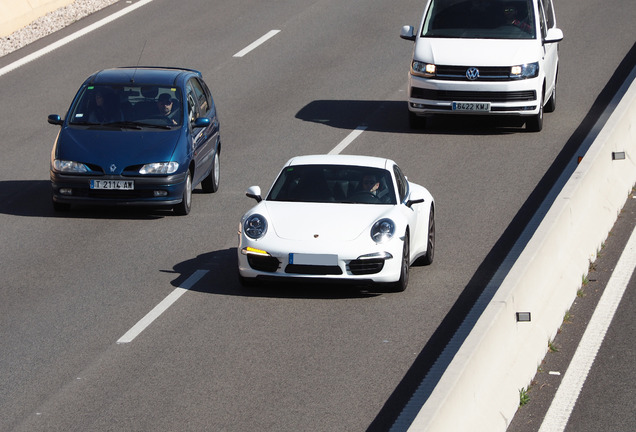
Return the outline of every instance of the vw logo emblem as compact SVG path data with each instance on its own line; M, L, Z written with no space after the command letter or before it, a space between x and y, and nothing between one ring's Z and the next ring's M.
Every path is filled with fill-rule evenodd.
M113 171L114 173L117 168L115 164L111 164L110 169L111 174Z
M475 67L469 67L466 72L466 76L468 80L475 80L479 78L479 70Z

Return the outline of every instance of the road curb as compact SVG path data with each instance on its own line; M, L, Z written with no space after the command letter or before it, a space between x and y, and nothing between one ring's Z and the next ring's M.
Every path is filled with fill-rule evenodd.
M48 13L74 2L73 0L0 0L0 37L5 37L25 26Z
M461 328L447 347L449 359L440 358L439 364L449 364L437 378L427 376L392 430L406 430L402 423L414 414L406 411L421 406L407 430L412 432L462 431L471 430L497 432L506 430L518 408L520 390L528 386L563 321L564 315L575 299L583 278L614 224L636 181L636 68L630 75L616 97L616 108L591 144L584 156L560 191L517 259L501 282L493 281L495 293L484 293L464 323L470 323L473 313L475 325L463 332ZM519 312L526 313L530 321L521 321L516 317Z

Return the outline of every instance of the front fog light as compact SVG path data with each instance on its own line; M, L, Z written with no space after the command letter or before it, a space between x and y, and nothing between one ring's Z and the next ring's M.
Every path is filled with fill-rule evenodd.
M60 188L59 191L60 194L63 195L72 195L72 189L70 188Z
M168 192L164 190L154 190L153 193L154 197L166 197L168 194Z

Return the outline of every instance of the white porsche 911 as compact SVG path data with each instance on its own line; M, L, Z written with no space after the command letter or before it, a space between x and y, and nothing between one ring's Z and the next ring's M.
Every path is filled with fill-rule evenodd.
M402 291L407 288L410 266L416 261L426 264L432 263L434 257L435 237L434 199L426 188L408 181L396 163L388 159L366 156L344 155L311 155L291 158L284 166L265 198L261 196L260 186L249 187L246 194L258 203L243 216L239 225L238 266L239 279L244 286L261 280L302 278L320 282L350 282L361 285L376 283L387 284L391 290Z

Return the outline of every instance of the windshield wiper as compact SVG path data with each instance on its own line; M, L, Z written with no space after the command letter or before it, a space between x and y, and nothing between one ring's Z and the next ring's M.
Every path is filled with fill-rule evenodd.
M117 121L115 122L102 123L103 126L110 126L127 128L134 129L142 129L143 127L165 129L172 129L172 127L168 125L160 125L142 122L132 121Z

